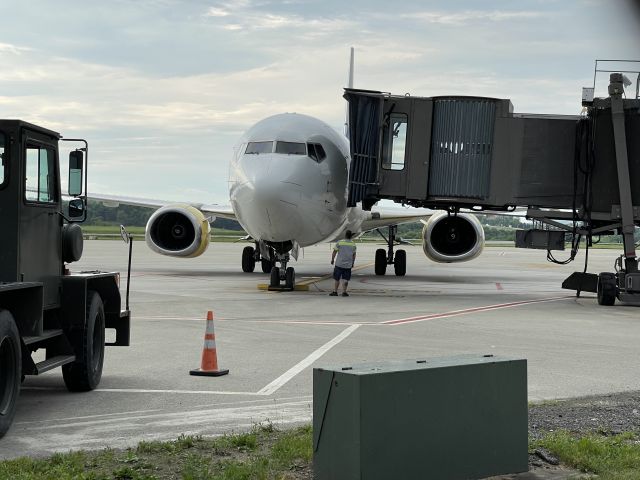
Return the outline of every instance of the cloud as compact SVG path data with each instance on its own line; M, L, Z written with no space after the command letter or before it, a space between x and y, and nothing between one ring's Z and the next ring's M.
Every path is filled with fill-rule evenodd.
M292 1L288 2L257 1L153 0L94 4L60 0L60 8L42 16L47 2L35 0L14 5L13 21L4 26L0 46L0 106L5 117L18 117L57 130L67 136L89 137L91 152L91 182L99 182L103 191L179 199L186 192L210 192L211 197L193 199L201 201L224 201L227 194L227 168L233 145L241 133L263 117L287 111L315 115L340 130L346 111L341 88L346 85L350 45L356 46L356 87L417 95L480 95L511 98L517 111L548 113L577 113L581 85L590 85L594 59L614 51L625 57L635 55L637 42L620 41L621 23L609 21L610 1L589 5L571 0L553 2L525 0L518 11L504 0L459 3L432 2L427 10L419 0L408 0L390 14L385 2Z
M524 19L527 20L534 19L546 16L545 13L538 11L499 11L501 10L487 11L469 10L460 12L440 12L424 11L401 15L401 18L422 21L428 23L456 26L462 26L474 23L480 23L485 21L496 22L500 22Z

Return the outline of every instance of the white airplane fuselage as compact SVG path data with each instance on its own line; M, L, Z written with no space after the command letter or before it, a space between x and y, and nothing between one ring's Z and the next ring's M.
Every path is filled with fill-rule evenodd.
M252 238L270 243L293 241L302 247L335 239L347 229L358 232L366 214L361 208L347 208L347 185L350 160L348 140L322 121L306 115L286 113L269 117L257 123L244 134L237 145L230 165L229 182L230 202L238 221Z

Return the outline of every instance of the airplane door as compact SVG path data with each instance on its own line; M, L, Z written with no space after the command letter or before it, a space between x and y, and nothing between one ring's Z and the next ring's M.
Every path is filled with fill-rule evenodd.
M385 109L383 116L382 143L380 177L380 191L386 195L404 197L406 192L408 147L411 132L409 126L409 121L411 104L410 97L400 99L387 100L384 105Z

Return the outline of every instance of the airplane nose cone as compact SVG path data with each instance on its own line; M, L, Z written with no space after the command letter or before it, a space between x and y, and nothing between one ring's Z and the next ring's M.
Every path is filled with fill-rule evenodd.
M249 234L257 238L278 242L298 239L298 231L302 223L299 217L299 206L301 198L301 185L295 182L291 177L292 170L291 165L284 166L279 164L279 159L275 159L268 155L261 154L252 156L242 163L243 175L246 181L235 188L232 195L236 210Z

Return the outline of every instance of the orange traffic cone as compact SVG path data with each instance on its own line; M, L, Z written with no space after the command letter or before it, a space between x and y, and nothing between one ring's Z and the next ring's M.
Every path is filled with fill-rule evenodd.
M203 352L202 355L201 365L200 369L190 370L190 375L203 376L221 376L229 373L229 370L222 370L218 369L213 317L213 312L208 310Z

